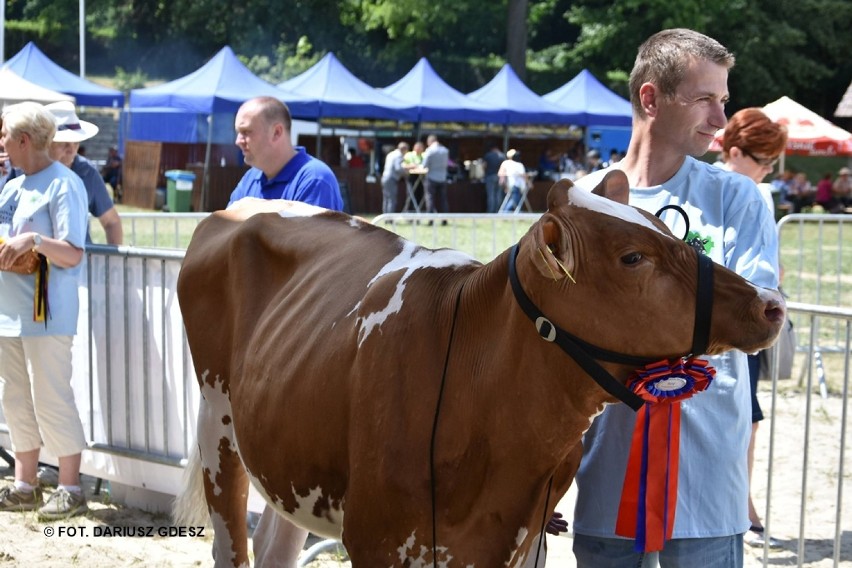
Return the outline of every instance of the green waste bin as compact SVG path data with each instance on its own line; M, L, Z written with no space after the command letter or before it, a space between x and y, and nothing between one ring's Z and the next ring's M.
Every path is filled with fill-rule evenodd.
M196 177L193 172L180 170L170 170L165 172L165 176L167 180L167 188L166 203L167 207L170 212L189 212L191 209L191 202L193 183Z

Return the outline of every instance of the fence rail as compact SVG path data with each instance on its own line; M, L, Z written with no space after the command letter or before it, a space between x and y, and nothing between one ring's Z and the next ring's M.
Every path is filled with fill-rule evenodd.
M207 214L122 214L129 246L115 247L97 245L87 246L88 274L81 292L81 323L75 343L75 393L92 452L84 453L85 473L163 492L174 491L194 435L199 395L176 297L176 282L185 247L194 228ZM789 308L798 329L796 362L804 381L805 406L799 423L788 423L776 416L776 407L789 401L778 389L777 371L773 368L768 474L766 484L766 525L799 534L797 558L801 567L813 539L826 539L826 535L812 532L810 521L814 515L832 513L834 567L840 562L842 539L852 528L843 527L843 479L848 475L845 460L850 355L851 287L842 267L851 265L847 219L841 216L791 215L779 222L785 289L790 296ZM540 215L534 214L502 215L432 215L400 214L377 216L373 222L427 247L451 247L467 252L485 263L517 241ZM818 467L811 451L812 438L826 416L839 442L838 456L819 456ZM779 478L786 479L798 475L801 501L798 511L779 510L774 498ZM797 467L776 461L774 447L800 443L802 461ZM821 371L831 375L824 399L812 400ZM146 471L144 464L164 465L176 474ZM8 443L6 426L0 414L0 445ZM121 467L101 456L134 462ZM832 497L826 497L826 486L832 490ZM815 500L815 484L821 490Z

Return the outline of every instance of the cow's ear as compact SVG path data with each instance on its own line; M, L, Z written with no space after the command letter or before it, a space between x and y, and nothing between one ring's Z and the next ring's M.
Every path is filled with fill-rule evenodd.
M560 206L568 204L568 192L573 187L573 183L565 178L556 182L549 190L547 196L547 205L549 211L553 211Z
M612 200L622 204L628 204L629 194L629 182L625 173L620 170L614 169L607 173L598 185L594 189L592 193Z
M572 251L562 226L554 215L548 212L542 216L537 226L533 242L537 250L532 252L534 264L545 278L559 280L568 277L573 280L571 274L574 265Z

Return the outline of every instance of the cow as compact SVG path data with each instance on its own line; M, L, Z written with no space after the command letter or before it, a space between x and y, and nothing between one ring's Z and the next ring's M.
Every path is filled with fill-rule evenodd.
M278 513L319 536L342 539L354 567L528 567L544 565L540 549L547 521L571 483L582 453L581 436L605 405L613 402L639 360L673 359L690 354L696 319L699 255L654 216L610 199L626 202L628 184L623 172L614 171L591 193L560 180L547 193L547 210L514 247L485 265L454 249L426 249L386 230L350 216L292 202L253 201L213 214L197 226L178 279L178 296L201 393L193 473L180 499L183 507L206 502L214 530L213 554L218 566L248 566L246 504L249 481ZM770 345L785 319L784 301L777 292L756 287L725 268L707 261L712 278L706 354L736 348L751 352ZM599 359L612 351L628 358L594 362L613 383L601 388L578 362L551 341L555 328L567 333ZM543 316L530 318L520 303L532 304Z

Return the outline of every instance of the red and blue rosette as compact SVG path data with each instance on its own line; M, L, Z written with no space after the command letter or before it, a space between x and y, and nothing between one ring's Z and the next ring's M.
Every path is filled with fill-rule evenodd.
M616 525L616 535L635 538L635 550L645 552L662 550L665 541L671 538L674 523L677 495L680 422L680 402L708 388L716 372L705 360L691 358L672 362L665 360L647 365L644 369L638 370L628 379L627 386L647 403L638 411Z

